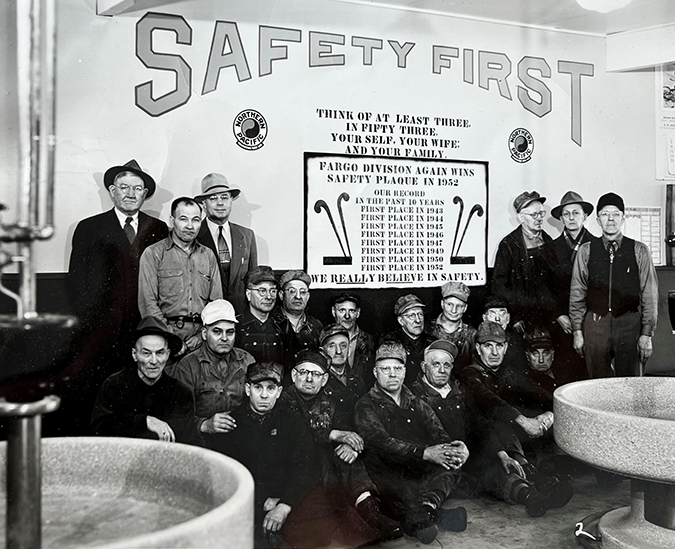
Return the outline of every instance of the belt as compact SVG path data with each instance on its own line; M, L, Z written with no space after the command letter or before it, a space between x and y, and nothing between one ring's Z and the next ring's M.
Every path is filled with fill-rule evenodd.
M198 314L194 314L190 315L186 315L173 317L167 317L167 322L175 323L177 328L181 329L184 325L187 322L195 324L202 324L201 316Z

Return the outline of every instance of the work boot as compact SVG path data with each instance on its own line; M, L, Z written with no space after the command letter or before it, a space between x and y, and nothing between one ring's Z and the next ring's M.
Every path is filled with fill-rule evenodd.
M465 508L460 506L460 507L449 509L440 508L437 512L437 526L442 530L460 532L466 530L467 524L467 512Z
M525 506L529 515L533 517L539 517L544 515L549 509L562 507L567 504L572 497L574 492L574 483L569 479L561 480L556 477L549 477L547 481L541 487L533 486L528 487L528 492L525 497Z
M356 509L359 515L364 522L380 534L378 541L386 541L396 539L403 536L403 532L398 523L381 513L377 500L374 497L370 496L356 505Z
M430 544L436 539L438 532L438 528L435 522L436 518L436 510L432 507L428 505L421 505L420 507L410 512L403 526L403 531L408 535L414 537L424 544Z

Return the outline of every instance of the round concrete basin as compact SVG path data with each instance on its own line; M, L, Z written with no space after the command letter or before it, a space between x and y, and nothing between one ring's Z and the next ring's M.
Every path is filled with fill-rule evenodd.
M92 438L55 438L42 440L42 538L44 548L94 547L108 549L189 547L210 548L253 548L253 480L247 469L232 459L211 451L191 446L136 439ZM0 445L0 486L6 491L5 465L6 443ZM5 531L0 536L0 546L4 547ZM6 498L2 496L3 515Z
M559 447L574 457L597 467L635 478L666 483L675 483L675 390L675 378L642 377L638 378L612 378L583 381L566 385L556 390L554 397L554 436Z

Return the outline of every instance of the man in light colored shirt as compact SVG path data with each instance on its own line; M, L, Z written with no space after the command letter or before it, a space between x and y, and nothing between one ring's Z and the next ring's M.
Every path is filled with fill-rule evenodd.
M608 193L600 197L596 209L598 223L602 230L602 237L582 245L577 254L573 269L570 293L570 316L573 332L575 350L586 359L586 363L590 378L619 376L618 377L643 375L645 365L652 353L652 337L656 327L658 311L658 281L649 248L641 242L632 240L622 234L625 208L623 199L615 193Z
M232 303L238 313L242 313L246 305L244 277L248 271L257 267L258 263L255 233L250 229L229 221L233 204L240 196L242 190L230 184L225 176L217 173L210 173L203 178L201 183L202 193L194 198L205 208L206 217L200 228L197 239L202 244L210 248L219 260L223 297Z
M170 220L172 231L167 238L147 248L140 259L138 305L142 316L153 316L165 321L173 333L181 337L184 342L182 353L193 350L201 343L200 331L201 327L201 311L208 302L222 298L222 289L218 262L213 252L196 241L201 222L201 208L192 198L180 197L172 202Z

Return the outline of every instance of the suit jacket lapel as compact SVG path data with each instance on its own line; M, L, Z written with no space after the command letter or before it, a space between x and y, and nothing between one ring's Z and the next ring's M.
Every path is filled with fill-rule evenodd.
M232 246L230 273L230 285L238 278L243 260L245 249L245 240L242 231L240 231L239 227L231 223L230 223Z

